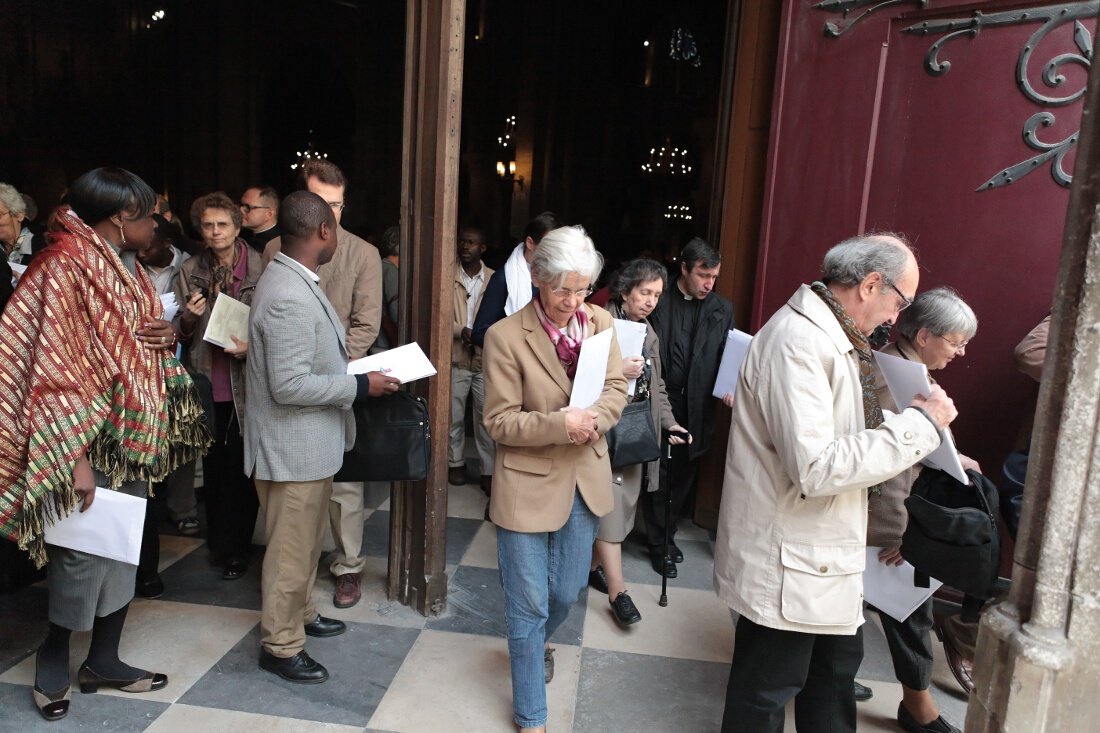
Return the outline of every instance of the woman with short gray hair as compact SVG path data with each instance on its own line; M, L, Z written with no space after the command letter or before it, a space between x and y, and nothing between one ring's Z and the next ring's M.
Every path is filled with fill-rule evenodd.
M913 300L912 305L901 312L898 320L899 340L882 349L882 353L923 364L930 370L942 369L957 357L965 355L967 346L977 331L977 319L973 311L957 293L949 288L941 287L920 294ZM931 597L901 623L884 612L879 613L897 679L901 683L903 696L898 711L898 720L903 729L911 732L958 733L958 729L942 718L929 691L933 657L930 633L933 623L932 602ZM881 485L881 493L870 493L869 500L867 546L881 548L878 561L890 565L899 565L903 562L900 547L908 516L904 502L921 469L919 464ZM897 406L876 363L876 391L881 408L897 412ZM960 454L964 468L981 470L976 462Z
M605 434L618 420L626 401L626 386L619 349L613 335L601 393L591 405L570 405L580 351L584 340L613 328L609 313L584 302L603 262L583 228L565 227L551 231L542 239L531 264L531 278L539 293L524 307L487 330L483 355L485 389L484 424L497 446L489 513L497 528L498 563L504 596L515 724L522 729L545 731L547 712L545 684L553 677L553 656L545 642L566 617L585 584L598 518L612 510L611 473Z

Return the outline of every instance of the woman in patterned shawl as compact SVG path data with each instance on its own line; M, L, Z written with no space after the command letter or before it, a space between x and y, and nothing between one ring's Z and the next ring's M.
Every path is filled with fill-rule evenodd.
M67 714L70 699L69 638L72 630L92 630L90 653L78 672L82 693L108 686L132 693L160 689L168 682L166 676L127 666L118 657L120 636L135 585L136 566L45 543L44 528L76 510L92 509L98 486L140 496L176 466L201 454L209 440L190 378L173 355L176 338L152 282L136 262L135 251L150 245L155 194L140 178L120 168L98 168L79 177L68 190L69 207L60 209L47 247L25 272L0 321L0 536L17 542L40 566L48 561L49 633L37 653L34 701L43 716L53 721Z

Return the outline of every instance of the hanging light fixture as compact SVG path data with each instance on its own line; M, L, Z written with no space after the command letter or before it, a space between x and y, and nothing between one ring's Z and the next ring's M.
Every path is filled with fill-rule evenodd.
M291 170L296 170L302 166L307 160L314 160L327 159L328 154L316 150L313 139L313 129L309 130L309 138L305 150L300 151L296 151L296 160L290 166Z

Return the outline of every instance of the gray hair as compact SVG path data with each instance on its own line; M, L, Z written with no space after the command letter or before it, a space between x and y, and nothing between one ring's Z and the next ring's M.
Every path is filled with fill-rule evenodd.
M539 243L531 262L531 272L533 277L544 283L561 283L569 273L575 272L582 276L588 277L590 284L595 284L603 267L603 257L596 250L593 242L581 226L564 226L548 232Z
M25 213L26 207L26 203L16 188L10 184L4 183L0 183L0 200L8 209L12 213L17 215Z
M947 287L940 287L921 293L914 299L913 304L899 315L897 326L900 334L911 343L915 339L921 328L927 329L931 334L941 337L954 333L962 334L963 340L969 340L977 333L978 322L974 311L955 291Z
M823 279L825 283L852 287L858 285L872 272L880 273L889 283L895 283L904 273L913 249L902 235L885 232L861 235L847 239L831 248L825 255L822 266Z
M659 279L667 285L668 272L664 265L651 259L638 258L630 261L623 265L612 277L609 289L614 299L620 303L633 289L644 283Z

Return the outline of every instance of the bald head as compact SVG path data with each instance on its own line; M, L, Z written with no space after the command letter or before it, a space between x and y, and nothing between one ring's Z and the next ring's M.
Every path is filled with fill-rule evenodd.
M298 191L286 196L279 210L279 224L281 228L281 250L289 256L305 264L307 260L322 264L330 260L336 246L336 233L337 225L332 207L318 195L307 191Z

